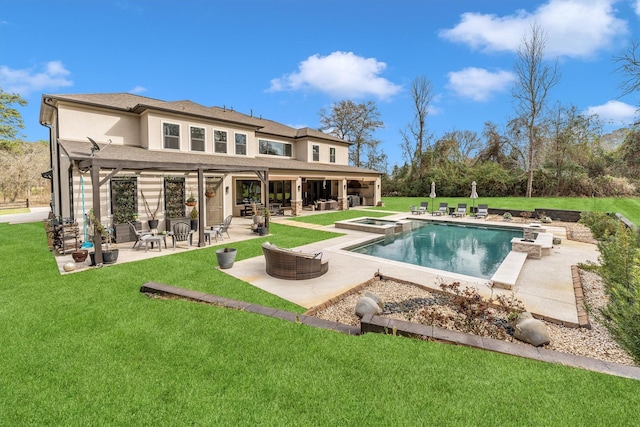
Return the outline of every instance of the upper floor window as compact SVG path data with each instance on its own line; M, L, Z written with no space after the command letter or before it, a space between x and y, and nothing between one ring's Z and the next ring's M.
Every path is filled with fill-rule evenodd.
M312 151L313 161L317 162L318 160L319 162L320 154L320 147L317 145L313 145L312 147Z
M330 159L329 159L331 163L335 163L336 161L336 149L334 148L330 148Z
M244 134L235 133L235 154L238 155L246 155L247 153L247 136Z
M200 151L205 152L205 129L197 127L191 127L190 132L191 130L191 151Z
M163 123L163 130L164 148L173 149L180 149L180 126L177 124L167 123Z
M214 152L219 153L227 153L227 132L225 131L214 130Z
M279 156L290 157L292 156L292 145L288 143L283 143L259 139L259 153L262 154Z

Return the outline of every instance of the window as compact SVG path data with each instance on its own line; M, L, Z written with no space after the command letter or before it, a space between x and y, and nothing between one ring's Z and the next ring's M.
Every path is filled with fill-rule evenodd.
M244 134L240 134L236 133L235 136L235 154L238 155L246 155L247 153L247 136Z
M320 149L318 145L312 145L312 149L313 161L317 162L319 161L320 153Z
M205 129L197 127L191 127L190 131L191 135L191 151L198 151L205 152Z
M259 142L259 154L292 157L292 145L287 143L283 143L260 139Z
M164 123L163 126L164 148L169 149L180 149L180 127L178 124Z
M238 179L240 180L236 180L236 189L235 196L236 204L239 205L244 204L261 203L262 199L261 193L262 189L261 182L260 180L242 180Z
M224 131L215 130L214 133L214 152L219 153L227 153L227 133L228 132Z

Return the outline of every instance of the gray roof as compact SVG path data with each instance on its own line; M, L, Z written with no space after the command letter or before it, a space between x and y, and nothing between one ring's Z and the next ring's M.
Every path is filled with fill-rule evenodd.
M41 108L40 119L41 123L49 123L53 109L44 101L49 99L76 103L136 113L141 113L149 109L170 112L176 114L186 115L251 127L255 129L257 136L264 135L265 137L269 135L292 139L313 138L350 145L351 143L331 135L307 127L298 129L270 120L241 113L230 109L213 106L209 107L187 100L169 102L127 93L106 93L104 94L71 94L43 95L43 102Z
M377 171L345 165L305 162L288 158L224 156L204 153L190 153L166 151L155 151L140 147L114 144L107 146L102 144L103 150L96 152L94 160L99 161L103 167L121 167L125 169L132 169L195 170L201 167L206 170L215 171L247 171L267 169L271 171L299 171L303 173L316 172L323 173L343 173L347 175L380 175ZM61 140L59 142L71 160L79 161L87 165L92 159L89 141L84 142Z

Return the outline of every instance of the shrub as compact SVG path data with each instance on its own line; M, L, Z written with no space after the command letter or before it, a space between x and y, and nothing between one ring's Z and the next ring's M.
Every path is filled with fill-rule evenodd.
M615 233L606 240L601 241L598 245L600 253L600 266L598 270L603 280L605 291L608 298L607 305L600 310L603 323L617 342L633 357L636 363L640 363L640 264L639 251L640 241L637 232L626 228L621 223Z
M581 215L580 223L590 228L595 239L600 240L606 239L607 237L615 234L620 224L618 220L603 212L582 212Z

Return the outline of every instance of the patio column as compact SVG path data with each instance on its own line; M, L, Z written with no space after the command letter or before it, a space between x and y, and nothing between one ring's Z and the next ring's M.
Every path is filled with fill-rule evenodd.
M339 185L338 186L338 210L348 210L349 207L347 195L347 179L343 178L342 180L338 180Z
M298 177L296 180L292 180L293 187L292 190L292 195L291 206L292 216L297 216L301 214L302 208L302 178Z

